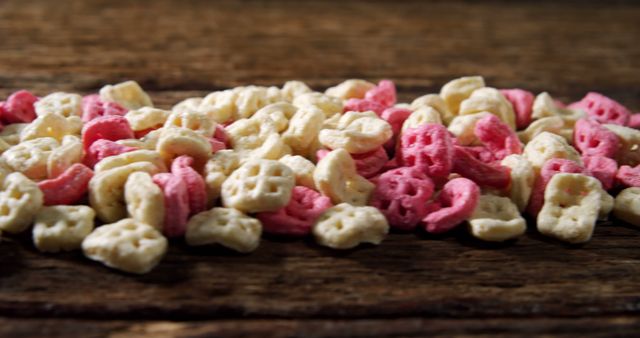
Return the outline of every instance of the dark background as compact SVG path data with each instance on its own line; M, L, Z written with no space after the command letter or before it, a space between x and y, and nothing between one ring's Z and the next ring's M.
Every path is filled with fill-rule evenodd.
M36 253L28 238L0 240L0 335L115 336L142 335L148 337L198 335L283 337L288 336L415 336L424 334L491 335L638 335L640 299L640 236L637 229L614 221L599 225L591 242L579 248L544 238L532 231L516 242L498 246L482 244L460 231L441 237L394 233L381 246L336 253L303 241L264 240L257 252L245 257L220 249L194 249L175 242L165 260L150 274L138 277L110 271L76 253L49 255ZM450 79L464 75L483 75L490 87L520 87L537 92L545 90L567 102L579 99L590 89L611 96L636 111L640 109L640 6L639 2L525 1L492 2L354 1L43 1L0 0L0 98L23 87L42 95L54 91L96 92L103 84L130 79L138 80L160 106L168 107L179 100L223 88L247 84L280 85L289 78L302 80L320 90L348 78L394 79L403 100L436 91Z

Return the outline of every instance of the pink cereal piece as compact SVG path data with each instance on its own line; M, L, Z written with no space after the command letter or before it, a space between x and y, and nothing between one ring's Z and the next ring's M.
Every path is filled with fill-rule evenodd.
M96 118L86 123L82 130L82 140L85 151L96 141L100 139L105 139L113 141L116 141L121 139L134 138L134 133L125 117L116 115L112 115L110 116L105 116Z
M585 110L588 116L596 120L601 123L616 124L626 126L631 114L629 110L618 102L599 93L593 92L589 92L581 101L571 104L568 108L579 108Z
M448 176L452 168L453 148L451 136L443 125L431 123L427 123L416 128L407 129L401 136L398 150L399 154L398 158L401 165L413 167L413 166L420 167L430 178L443 177Z
M114 102L105 102L100 99L99 95L95 94L90 95L82 97L82 121L86 123L98 117L114 115L123 116L129 111L120 105Z
M516 117L516 125L518 129L524 129L531 123L532 117L532 108L534 100L534 96L531 92L521 89L504 89L499 90L512 105L514 109Z
M209 138L209 143L211 144L212 152L212 153L216 153L217 151L226 149L226 145L222 142L214 138Z
M163 233L168 237L176 237L183 236L186 231L186 227L189 215L189 196L187 186L180 176L169 173L160 173L153 176L153 181L160 187L164 194L165 214Z
M324 211L332 206L330 199L309 188L301 186L297 186L293 188L291 198L288 204L284 207L274 212L265 212L257 213L256 216L261 222L265 232L273 234L291 236L304 236L310 233L312 227L316 220Z
M400 133L404 122L412 113L411 109L392 107L385 109L381 115L381 118L388 122L390 124L394 136L384 145L385 149L390 151L394 149L396 140Z
M365 100L369 100L374 101L380 104L385 107L389 107L393 106L396 102L396 88L394 82L390 80L381 80L376 87L373 88L366 92L365 96Z
M473 181L479 185L499 189L504 189L508 187L511 182L510 169L497 163L489 164L483 162L476 158L462 146L454 146L453 165L452 172L456 173Z
M616 174L618 170L617 162L613 159L607 157L601 156L582 156L582 159L585 166L585 170L587 174L596 178L600 181L604 189L607 190L612 189L615 183Z
M378 174L388 161L389 159L387 153L383 147L379 147L379 148L370 152L359 154L351 154L351 157L355 160L356 167L358 174L366 178L372 177Z
M432 233L443 233L451 230L471 216L477 205L480 194L480 190L477 184L470 180L465 178L455 178L446 183L435 201L429 204L427 216L423 218L422 222L427 232Z
M619 169L616 175L617 180L623 185L629 187L640 187L640 165L633 167L626 165L622 165Z
M462 147L470 153L477 159L485 163L489 164L494 162L497 160L493 152L490 151L487 147L483 146L460 146Z
M206 185L203 177L192 167L194 160L191 156L183 155L174 159L171 165L171 173L180 177L185 183L187 188L190 214L193 215L206 210L207 196L206 189Z
M352 98L348 100L344 105L343 112L353 111L358 112L374 111L378 115L382 114L386 107L379 103L378 102L365 99L360 99Z
M213 138L222 143L225 145L225 148L230 148L230 141L227 133L223 125L219 124L217 124L214 133Z
M627 126L631 128L640 129L640 112L638 113L632 114L629 119L628 124Z
M599 124L597 121L588 119L581 119L576 122L574 129L573 142L576 148L580 151L582 155L589 156L595 156L614 157L619 147L619 139L616 134Z
M87 193L89 182L93 176L93 171L83 164L77 163L69 167L61 174L55 178L39 181L38 186L43 193L45 205L69 205L74 204L80 200Z
M474 133L479 140L492 152L497 160L500 160L509 155L522 153L522 146L516 133L512 130L496 116L491 114L480 119L476 124L474 129Z
M527 209L528 213L532 216L537 216L543 205L544 201L544 192L548 183L555 174L560 173L575 173L582 174L586 173L585 169L577 163L571 160L558 158L554 158L545 162L541 169L540 174L536 180L534 185Z
M98 162L107 157L114 156L124 153L136 150L138 149L134 147L125 146L109 140L103 139L99 139L92 143L88 150L84 153L83 163L92 169Z
M418 223L427 215L427 203L433 194L434 190L434 184L422 171L414 167L402 167L385 172L378 177L377 176L375 189L373 193L371 205L379 209L384 214L391 226L399 229L408 230L415 228Z
M2 106L3 106L1 118L6 124L17 123L30 123L37 117L35 111L34 103L40 99L26 90L19 90L9 96Z

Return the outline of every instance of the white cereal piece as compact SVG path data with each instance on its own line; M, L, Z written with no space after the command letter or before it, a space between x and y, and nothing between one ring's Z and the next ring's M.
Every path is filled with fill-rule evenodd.
M297 155L286 155L279 159L280 162L286 165L293 171L295 178L297 186L303 186L316 190L313 175L316 167L311 161L301 156Z
M83 153L83 146L81 141L77 136L67 135L62 140L62 145L52 150L47 161L47 178L54 178L58 176L71 166L82 161Z
M500 242L516 238L522 235L526 229L526 222L520 214L518 208L509 198L490 195L481 195L479 199L478 204L472 215L468 220L471 234L475 237L485 241Z
M341 99L336 97L331 96L316 92L312 92L298 95L293 101L294 105L300 108L309 105L314 106L318 108L324 112L325 118L329 118L337 114L341 114L343 111L343 103Z
M523 212L526 208L529 202L536 176L532 165L523 155L513 154L506 157L501 161L501 165L510 168L511 184L508 190L508 196L517 207L520 212Z
M628 165L634 167L640 164L640 131L636 129L613 124L606 124L603 126L615 133L617 135L620 142L620 147L616 153L615 157L619 165Z
M500 120L508 125L512 130L516 130L515 119L515 114L511 104L496 88L485 87L474 90L468 98L461 102L458 115L466 115L485 111L496 115Z
M487 116L491 114L488 112L481 112L465 115L459 115L452 119L447 129L456 137L460 145L466 146L469 145L476 145L480 143L475 134L475 126L478 121Z
M35 217L33 232L33 241L36 248L42 252L50 252L69 251L79 249L85 237L89 235L94 229L94 224L95 212L92 208L82 205L58 205L56 206L42 207Z
M248 253L254 251L259 245L262 232L262 225L258 219L248 216L237 209L229 208L214 208L195 215L188 221L185 237L186 243L193 246L218 244L242 253Z
M615 217L628 223L636 226L640 226L640 187L630 187L623 190L616 196L613 211Z
M34 104L35 111L38 116L52 113L63 117L78 116L82 116L82 98L79 94L60 92L55 92L43 97Z
M0 192L0 231L4 231L10 233L19 233L30 227L35 214L39 211L43 204L43 194L35 182L32 181L22 174L17 171L6 176L2 183L2 189Z
M484 79L480 76L466 76L468 77L463 77L452 80L446 84L441 88L440 95L446 104L449 111L453 116L457 116L458 114L461 102L466 99L477 89L485 87Z
M341 116L336 129L324 129L319 132L319 139L321 144L331 149L343 149L352 154L357 154L369 152L378 148L388 141L393 135L391 127L386 121L380 118L373 112L347 112Z
M435 109L429 106L425 106L419 108L412 113L404 122L402 126L401 131L403 132L411 128L416 128L425 124L430 123L442 124L440 113Z
M73 133L68 124L67 117L53 113L48 113L39 116L21 131L20 136L21 142L44 137L50 137L55 139L59 142L62 141L63 137Z
M368 243L377 245L381 243L389 231L389 227L386 219L382 213L376 208L367 206L354 206L347 203L341 203L326 210L318 219L314 225L312 231L318 244L335 249L348 249L353 248L363 243Z
M297 81L286 81L281 90L282 99L288 102L292 102L296 97L306 93L313 92L303 81Z
M207 116L206 114L191 110L183 110L181 111L174 111L168 116L163 126L165 130L172 128L185 128L193 131L206 138L212 138L216 128L216 123Z
M324 113L318 108L311 106L306 106L298 110L296 114L292 117L286 130L282 135L282 139L284 143L291 147L292 151L299 154L304 153L317 138L322 127L325 117Z
M376 186L363 177L358 174L352 157L343 149L337 149L329 153L318 162L313 176L316 188L323 194L331 198L333 204L346 203L360 206L368 204L371 194Z
M241 153L236 152L232 150L222 150L215 153L206 164L204 169L204 173L208 199L208 205L213 206L220 195L223 183L231 173L241 166L242 162L243 162Z
M348 79L337 85L329 88L325 92L326 95L342 99L343 100L347 100L352 98L361 99L365 97L366 92L376 87L375 84L365 80L359 79Z
M150 107L144 107L137 109L128 111L125 115L125 117L129 123L130 126L133 131L141 131L151 129L156 129L162 127L166 121L169 116L171 112L161 109Z
M114 102L119 104L129 110L139 109L143 107L153 107L153 104L149 96L140 86L136 81L126 81L115 85L106 85L100 89L99 94L102 101L109 102Z
M48 137L44 137L23 142L8 149L1 155L5 160L7 165L14 171L20 172L31 179L43 179L47 178L47 165L49 157L53 150L60 145L55 139Z
M146 172L133 172L128 177L124 186L124 199L129 218L152 226L161 232L164 224L165 211L164 198L163 191L154 183L150 174Z
M547 132L542 132L532 139L525 147L523 153L524 157L531 163L534 169L537 173L547 160L554 158L561 158L575 161L576 162L581 165L583 164L580 156L576 149L574 148L561 136Z
M455 116L450 112L448 107L442 97L437 94L428 94L417 98L413 100L409 107L413 112L423 107L430 107L434 109L439 113L441 121L448 125Z

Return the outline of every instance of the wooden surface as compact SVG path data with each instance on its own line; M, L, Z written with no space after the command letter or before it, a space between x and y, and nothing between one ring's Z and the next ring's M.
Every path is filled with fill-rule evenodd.
M113 272L74 253L47 256L36 252L27 237L0 240L0 336L210 336L285 337L462 335L467 336L525 335L584 336L638 336L640 321L640 231L615 221L598 226L591 242L583 246L568 246L530 232L518 241L497 246L480 243L461 231L440 237L417 234L392 234L381 246L336 253L307 242L266 239L255 253L246 256L215 248L189 248L177 241L165 259L152 273L138 277ZM279 85L288 79L302 79L318 90L347 78L394 79L404 100L437 90L448 80L460 75L481 74L494 87L523 87L537 92L547 90L566 101L580 98L586 91L596 90L616 98L636 111L640 109L640 4L622 1L609 5L587 2L346 2L174 1L135 2L123 1L38 1L0 0L0 98L21 87L43 94L56 90L93 92L104 84L132 78L140 82L162 107L183 98L246 83Z

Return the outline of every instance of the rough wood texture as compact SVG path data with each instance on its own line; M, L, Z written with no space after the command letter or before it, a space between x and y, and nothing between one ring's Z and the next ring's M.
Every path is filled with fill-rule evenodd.
M217 248L192 249L177 241L161 265L149 275L138 277L115 273L77 254L45 255L35 252L27 237L0 241L0 334L4 336L68 336L80 333L84 336L185 336L336 336L501 335L549 333L555 335L637 335L640 304L640 232L616 221L599 226L592 241L583 247L566 246L531 232L519 241L495 247L477 242L461 231L442 237L395 233L379 247L365 247L340 254L303 241L265 240L258 251L245 257ZM605 5L594 2L349 2L161 1L147 2L109 1L0 1L0 98L23 86L42 94L56 90L92 92L105 83L136 78L163 107L183 98L241 84L280 84L288 79L301 79L320 89L350 77L395 79L403 99L438 90L443 83L459 75L482 74L492 86L547 90L565 100L579 99L589 89L611 95L635 110L640 109L640 32L638 3L626 2ZM203 320L179 324L169 320Z

